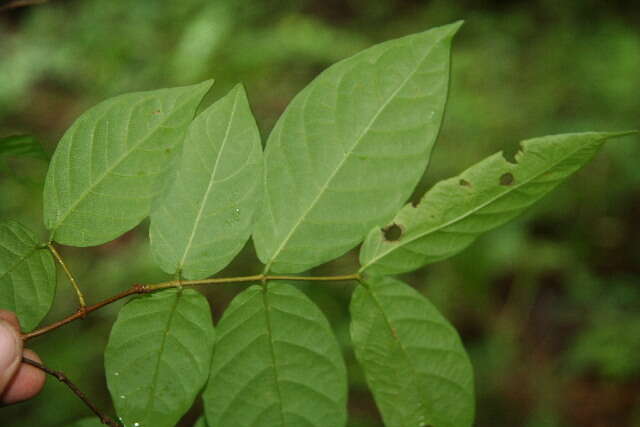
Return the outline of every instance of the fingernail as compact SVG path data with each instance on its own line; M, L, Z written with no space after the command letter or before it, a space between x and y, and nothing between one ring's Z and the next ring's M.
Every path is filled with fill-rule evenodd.
M0 375L17 363L20 357L21 351L20 339L15 329L4 321L0 320Z

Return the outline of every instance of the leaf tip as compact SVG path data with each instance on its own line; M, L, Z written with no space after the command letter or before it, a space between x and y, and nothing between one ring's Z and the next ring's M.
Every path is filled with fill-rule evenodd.
M229 95L240 96L244 98L247 98L246 88L242 82L235 84L231 90L229 91Z
M613 132L605 134L607 139L612 138L618 138L633 135L638 135L640 132L639 130L629 130L625 131Z
M206 86L209 90L212 87L215 81L215 79L211 78L206 80L201 83L202 86Z
M452 37L457 33L464 23L464 20L459 20L452 23L442 26L441 29L446 31L448 36Z
M214 79L209 79L199 83L198 83L192 86L193 87L198 89L202 93L202 97L204 97L211 89L215 81Z

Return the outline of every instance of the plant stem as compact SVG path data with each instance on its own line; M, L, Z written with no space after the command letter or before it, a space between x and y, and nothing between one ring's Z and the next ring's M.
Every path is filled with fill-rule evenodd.
M13 0L15 1L10 1L0 6L0 12L1 12L17 8L46 3L49 0Z
M147 293L144 286L137 284L127 290L113 296L91 306L87 306L73 314L63 319L52 324L23 335L22 336L23 341L26 341L34 337L42 335L80 318L84 318L87 314L119 300L134 294L140 294Z
M121 424L99 410L87 397L64 373L60 371L53 370L36 361L23 357L22 362L35 367L52 376L69 387L72 392L85 403L96 416L100 418L101 422L106 425L113 427L121 427Z
M81 311L85 309L86 305L85 301L84 296L81 291L74 276L69 269L64 261L62 257L51 243L47 243L47 247L54 257L65 273L75 291L78 298Z
M165 289L209 285L235 283L264 282L271 280L312 281L320 281L324 282L335 281L359 281L361 277L359 273L354 274L333 276L299 276L277 275L268 275L262 274L256 275L225 278L214 278L199 280L176 280L154 284L136 284L124 291L95 304L90 306L83 306L75 313L52 324L22 335L22 338L24 342L32 338L43 335L78 319L83 318L90 313L119 300L135 294L146 294Z
M258 275L224 278L215 278L199 280L176 280L150 285L145 285L146 289L150 292L162 289L177 287L185 287L218 284L237 283L256 282L274 280L310 281L339 281L360 280L360 274L355 274L335 276L300 276L272 275L258 274Z

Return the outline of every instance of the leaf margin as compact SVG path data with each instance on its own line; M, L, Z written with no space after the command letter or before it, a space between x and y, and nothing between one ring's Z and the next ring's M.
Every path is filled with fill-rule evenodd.
M364 372L366 381L386 425L390 427L399 427L416 424L422 426L433 425L451 427L467 427L472 425L475 414L475 408L473 368L457 331L427 298L412 287L400 280L387 276L366 276L354 291L349 308L351 316L350 333L356 359ZM392 369L380 377L376 377L380 372L368 372L368 362L377 363L366 359L372 355L386 358L387 368L394 353L393 349L377 346L367 349L366 343L374 333L385 333L398 348L412 374L405 377ZM421 351L446 352L459 356L458 376L459 382L440 373L424 372L415 367L423 361L416 355L416 349ZM422 320L422 325L437 325L446 331L449 347L425 347L415 343L413 351L403 342L403 336L416 335L418 326L401 326L400 321L413 321ZM431 385L433 381L422 381L421 376L440 380L448 385L453 384L466 395L466 401L458 409L455 421L449 422L456 404L461 404L460 396L443 404L441 395L437 396L439 405L436 410L428 400L438 394ZM424 319L415 319L411 317L391 319L390 311L394 305L392 299L397 298L411 298L415 304L422 305L420 311L423 315ZM385 400L383 389L393 383L392 396L397 397L402 390L412 389L411 397L424 396L417 402L412 402L403 408ZM375 325L371 322L371 312L376 310L383 319L384 327L373 330ZM364 312L365 298L373 300L373 310L369 306L370 314L359 317ZM381 301L381 293L391 291L397 291L394 295L384 295L387 301ZM402 314L411 309L404 301L402 305ZM419 327L424 338L430 335ZM436 415L428 414L429 409ZM442 369L442 365L437 365L438 369ZM410 339L406 342L416 341ZM396 303L396 308L401 307Z
M371 228L360 250L359 259L361 265L359 273L367 272L378 275L406 273L457 254L471 244L484 233L507 222L523 212L587 163L607 140L637 133L637 131L624 131L622 132L587 132L550 135L523 140L513 163L504 157L504 153L500 151L474 164L456 176L438 182L425 193L417 204L407 203L386 226ZM523 182L518 181L514 186L512 180L524 161L526 167L531 152L535 154L535 146L540 142L548 144L547 140L573 137L594 137L596 146L579 146L573 154L583 150L594 149L593 153L588 153L586 160L557 181L545 192L531 198L529 202L509 218L478 233L467 243L455 251L428 261L424 255L425 260L406 266L395 266L381 263L388 255L393 256L395 251L405 249L417 255L423 255L410 248L412 242L417 241L461 222L505 196L509 196L515 190L532 183L539 177L550 173L561 163L568 160L569 156ZM470 213L448 221L442 225L433 227L427 231L417 232L412 237L410 227L419 228L420 224L416 224L416 217L424 210L430 209L429 204L434 205L434 198L446 188L466 187L472 188L474 184L468 175L475 173L487 164L495 163L494 167L501 168L500 173L494 180L506 189L501 195L473 209ZM392 239L385 238L385 231L394 226L400 227L400 237ZM456 199L450 205L454 205L460 201ZM498 181L505 178L506 182ZM436 212L430 214L435 217Z

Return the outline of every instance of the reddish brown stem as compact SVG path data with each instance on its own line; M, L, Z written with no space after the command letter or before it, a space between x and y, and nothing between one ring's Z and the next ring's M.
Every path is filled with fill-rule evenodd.
M6 4L0 5L0 12L8 10L40 4L47 2L49 0L15 0L13 1L8 1Z
M121 424L99 410L75 384L62 372L51 369L36 361L23 357L22 362L33 366L54 377L59 381L65 384L77 397L81 399L90 410L100 419L103 424L113 427L121 427Z
M360 273L346 275L317 277L299 276L275 275L267 275L263 274L250 276L223 278L212 278L200 280L176 280L154 284L138 284L134 285L129 289L91 306L85 306L81 308L73 314L59 321L26 334L22 334L23 341L45 334L62 326L78 319L83 319L88 314L107 305L119 300L135 294L147 294L165 289L207 285L215 285L233 283L258 282L264 282L274 280L301 281L310 281L323 282L361 280Z
M81 308L75 313L50 325L41 328L26 334L21 335L24 342L30 339L47 333L73 321L83 318L89 313L131 295L149 293L150 291L146 285L135 284L129 289L104 300L93 305Z

